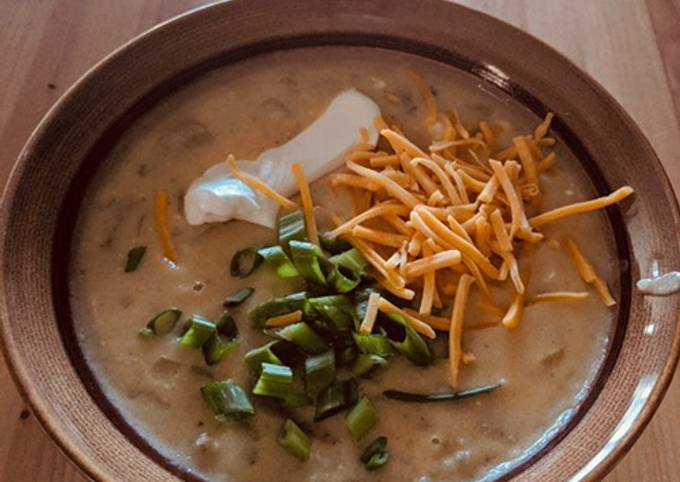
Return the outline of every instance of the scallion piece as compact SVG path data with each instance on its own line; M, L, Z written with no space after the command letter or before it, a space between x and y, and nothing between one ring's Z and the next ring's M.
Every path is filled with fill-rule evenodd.
M355 440L360 440L374 427L378 420L377 413L373 404L368 398L362 397L353 408L349 411L345 417L345 421L348 428Z
M397 390L387 390L383 392L384 396L390 399L407 402L425 403L426 402L438 402L458 400L474 396L491 392L500 387L503 383L496 383L470 389L453 392L426 394L406 392Z
M253 371L259 374L262 363L266 363L279 365L283 365L283 364L279 357L274 353L272 349L279 341L272 341L272 342L257 348L248 351L245 356L245 362Z
M394 351L390 341L385 335L371 334L363 334L354 332L353 335L354 340L360 352L364 354L373 355L377 355L384 358L392 355Z
M348 293L357 287L361 280L361 275L358 273L334 264L322 259L321 262L326 278L326 283L328 287L339 293Z
M182 314L180 310L176 308L170 308L159 313L147 322L146 328L153 334L166 334L172 331Z
M363 274L368 263L361 253L355 248L353 248L329 258L329 261L338 266L343 267L354 273Z
M206 363L211 366L220 362L224 356L233 350L238 343L236 339L230 340L226 340L218 333L214 333L201 347Z
M253 393L257 395L283 399L289 394L293 380L293 372L291 368L287 366L268 363L261 363L261 371L260 376L253 389Z
M283 400L285 406L292 409L299 408L306 406L311 405L313 402L312 398L303 393L292 391L290 391Z
M230 296L226 298L223 304L224 307L231 307L240 305L242 303L255 292L254 288L246 287L239 290Z
M179 340L179 344L186 347L199 348L211 338L217 331L216 325L214 323L200 315L194 314L189 320L189 327Z
M309 242L296 240L292 240L288 243L292 259L296 269L302 278L311 283L321 286L326 286L326 279L319 262L319 258L323 258L323 253L318 246Z
M353 364L351 370L352 374L357 377L364 375L370 372L374 368L378 366L386 366L389 362L384 358L378 355L360 354L356 359Z
M291 240L295 240L302 241L306 239L306 231L304 221L304 215L302 211L294 211L279 218L278 223L278 243L287 253L289 249L289 244Z
M315 398L320 392L332 384L336 376L335 355L333 349L315 356L309 357L305 360L305 390L308 395Z
M129 250L127 256L124 272L132 272L136 270L141 262L146 252L147 248L146 246L138 246Z
M235 323L233 316L229 312L225 310L221 316L215 321L216 328L218 332L225 336L229 340L233 339L238 336L238 329Z
M319 237L322 248L327 251L333 254L341 253L351 249L352 245L346 240L340 237L331 238L324 234L320 234Z
M240 420L246 418L255 414L255 410L246 393L241 387L231 380L209 383L201 388L201 393L204 400L218 421Z
M349 298L344 295L333 295L313 298L308 299L308 306L310 310L324 321L327 329L332 332L340 332L349 331L354 325L354 308Z
M282 339L289 341L299 347L304 352L310 354L317 354L328 350L329 346L325 341L304 322L300 322L285 327L275 332L276 336Z
M383 436L377 438L370 444L367 447L362 454L361 461L367 470L372 471L380 468L389 460L389 454L387 450L387 438Z
M341 381L336 381L319 394L317 399L314 420L319 421L334 415L354 405L358 399L358 387L357 382L353 379Z
M297 458L302 461L308 460L310 456L312 442L310 438L304 433L300 427L291 420L287 419L284 424L281 432L277 440L278 442L284 449Z
M304 310L307 303L308 297L306 292L298 292L282 297L273 299L265 303L259 305L249 311L248 315L256 327L262 328L266 320L272 317L290 313L297 310Z
M230 274L234 277L244 278L248 276L257 269L263 261L263 257L258 254L258 249L252 247L237 251L231 259L230 268Z
M277 275L281 278L291 278L299 276L299 273L281 246L277 245L268 247L262 248L257 252L265 261L268 265L274 269Z
M400 314L392 313L386 316L393 322L385 324L385 332L391 343L394 348L409 359L412 363L422 366L431 365L434 361L434 354L427 342L405 321Z

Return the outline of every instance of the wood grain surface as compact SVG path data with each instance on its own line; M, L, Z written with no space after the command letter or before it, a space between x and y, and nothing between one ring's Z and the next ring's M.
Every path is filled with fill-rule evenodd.
M680 0L550 0L466 0L459 2L488 13L531 33L560 51L600 82L624 107L638 123L656 150L668 172L677 193L680 189L680 132L677 121L680 111ZM64 91L84 72L111 51L139 33L166 19L207 2L200 0L0 0L0 158L0 184L4 182L23 144L41 117ZM0 362L0 482L40 481L45 482L68 482L84 480L41 431L14 388L4 362ZM608 482L656 482L680 480L680 411L680 383L677 376L653 421L629 454L607 478Z

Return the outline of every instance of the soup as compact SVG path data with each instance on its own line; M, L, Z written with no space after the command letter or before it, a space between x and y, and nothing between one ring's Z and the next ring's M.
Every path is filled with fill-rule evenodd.
M277 243L275 231L239 220L193 226L186 223L182 203L188 187L208 168L232 153L239 159L255 159L262 151L286 142L315 120L337 94L352 87L377 102L384 117L403 129L406 136L424 148L432 143L425 125L427 112L406 66L415 70L430 84L438 106L457 108L464 125L473 133L481 120L495 127L497 145L510 145L513 135L534 131L535 117L491 87L455 69L414 56L375 49L337 47L276 52L212 71L156 105L126 132L102 164L83 201L71 254L70 287L74 321L85 359L109 400L130 424L162 455L189 472L210 480L266 481L277 480L324 480L428 481L493 479L532 455L566 424L588 392L606 353L617 309L608 308L583 280L560 241L567 235L577 243L600 277L615 291L617 266L609 224L601 212L582 214L540 227L547 242L536 243L526 301L546 292L589 292L574 302L527 302L519 326L511 330L499 325L497 312L484 304L479 289L473 288L465 314L464 353L457 389L502 383L500 388L466 400L416 404L383 397L385 389L429 394L450 390L446 335L431 343L435 362L422 368L402 356L392 356L387 367L374 370L360 382L362 395L371 400L379 419L366 438L355 441L342 414L311 422L309 407L282 411L270 401L249 393L257 377L242 359L248 351L272 340L249 322L247 311L260 304L303 289L300 279L281 279L264 265L246 278L229 276L229 262L238 250ZM181 323L170 334L141 337L136 334L153 315L171 306L215 320L221 314L225 297L244 287L256 288L251 297L231 311L239 331L238 342L220 363L208 367L201 351L177 344ZM557 142L557 165L541 177L542 210L589 199L595 194L577 161ZM258 413L244 422L220 423L207 408L199 390L209 382L231 379L247 391ZM333 188L328 175L310 185L321 231L332 229L334 216L353 217L351 198L344 189ZM294 417L313 441L309 461L301 462L278 445L277 436L285 418ZM154 225L154 193L169 192L168 226L177 254L177 265L166 261ZM387 437L390 458L381 469L369 472L359 459L366 446L378 435ZM123 271L129 249L146 245L146 253L134 272ZM507 285L492 287L495 303L504 310L513 302L512 289ZM474 330L491 320L493 327Z

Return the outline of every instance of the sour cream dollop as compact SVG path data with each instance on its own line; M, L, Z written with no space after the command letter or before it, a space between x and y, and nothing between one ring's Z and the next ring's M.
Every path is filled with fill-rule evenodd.
M287 143L265 151L255 161L237 161L239 168L256 177L284 196L292 196L298 189L290 170L293 163L300 163L309 183L343 166L345 153L356 143L360 141L360 129L365 128L369 135L368 143L375 146L378 138L378 133L373 121L380 113L380 109L373 100L354 89L349 89L336 96L323 113L305 129ZM277 203L251 188L239 180L232 177L227 164L223 162L209 168L203 175L192 183L185 196L185 216L189 224L196 225L240 219L271 228L275 227L279 207Z

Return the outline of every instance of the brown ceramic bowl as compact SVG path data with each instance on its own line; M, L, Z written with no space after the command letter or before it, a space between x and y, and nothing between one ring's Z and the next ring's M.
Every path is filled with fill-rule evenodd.
M580 159L597 189L603 193L626 183L636 190L635 202L625 215L617 208L608 209L620 265L618 322L614 330L609 355L590 394L567 425L534 456L505 475L523 480L593 480L601 478L632 445L655 411L669 383L679 355L678 297L646 298L634 289L634 280L648 273L651 260L660 260L663 268L680 266L679 212L671 187L654 152L630 118L600 86L554 50L518 30L482 14L442 1L377 0L299 1L236 0L195 10L149 31L110 55L69 90L46 116L25 146L4 194L0 238L2 287L0 305L3 346L15 379L39 421L63 451L93 480L119 481L196 479L160 457L119 415L103 395L82 358L70 319L65 277L70 236L83 189L106 151L132 122L154 102L208 70L270 50L335 44L368 46L405 51L451 65L501 89L541 119L548 110L558 115L552 132Z

